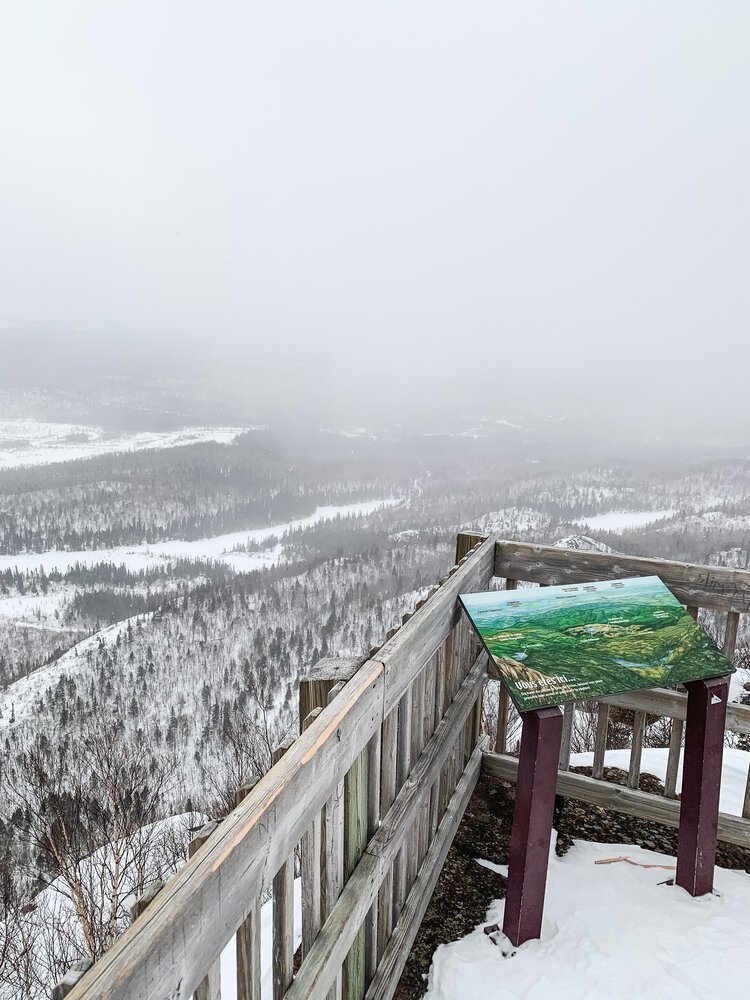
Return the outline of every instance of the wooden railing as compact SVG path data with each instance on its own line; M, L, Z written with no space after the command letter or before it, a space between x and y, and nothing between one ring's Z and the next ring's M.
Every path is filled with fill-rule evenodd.
M191 848L191 859L175 877L134 907L134 924L94 967L74 969L62 994L76 1000L218 1000L221 951L235 939L237 1000L260 1000L261 901L273 896L273 1000L388 1000L392 997L453 837L481 770L514 782L518 760L506 751L509 705L501 693L492 753L480 734L487 661L459 609L458 594L487 588L495 575L510 589L523 580L543 585L657 574L695 615L701 606L726 615L725 650L731 656L741 615L750 611L750 572L515 543L461 533L457 545L457 565L364 662L322 666L303 683L300 694L301 735L279 746L270 773L238 790L236 809L222 822L201 830ZM684 693L660 689L611 699L599 706L593 778L568 771L574 706L567 707L558 786L559 793L670 825L677 825L676 778L685 709ZM645 718L652 713L671 718L672 732L664 797L638 790ZM602 780L610 707L632 710L634 731L628 788ZM720 816L721 838L750 846L749 793L743 817ZM726 726L736 733L750 733L750 709L730 705ZM301 859L302 928L294 927L295 854ZM295 955L295 932L301 932L301 947Z
M495 538L477 539L459 536L456 567L346 680L316 677L302 690L301 735L280 745L270 772L238 793L238 805L225 820L201 831L191 849L191 860L136 912L133 924L102 959L85 972L66 995L72 1000L218 1000L220 985L219 956L232 939L236 940L238 1000L260 998L260 900L273 896L273 998L295 1000L380 1000L393 994L452 839L480 772L484 747L480 737L481 703L487 659L459 611L458 593L487 589L495 568ZM295 853L299 850L302 885L302 946L295 956L294 897Z
M675 799L687 699L685 692L674 689L653 689L599 700L597 707L597 721L591 777L569 772L575 705L565 705L558 794L677 828L679 820L679 804ZM527 544L499 541L496 549L495 576L504 578L507 590L516 588L519 582L532 582L543 586L657 574L695 618L702 607L724 615L723 651L730 660L734 657L741 615L750 611L750 572L744 571ZM663 797L639 790L644 739L648 719L664 718L670 720L670 734ZM605 781L604 763L613 706L633 715L629 722L632 732L627 782L625 786ZM501 689L493 752L485 753L484 770L504 780L515 781L518 760L507 752L510 708L505 690ZM723 813L719 817L719 839L750 848L750 776L749 772L741 817ZM750 706L729 703L726 726L727 733L750 735ZM472 543L482 536L470 536Z

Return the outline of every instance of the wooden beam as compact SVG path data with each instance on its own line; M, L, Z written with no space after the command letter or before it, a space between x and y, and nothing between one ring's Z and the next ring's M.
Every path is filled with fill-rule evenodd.
M605 703L600 702L598 706L598 713L592 773L592 777L598 780L602 779L605 759L609 720L609 706Z
M639 692L627 693L601 699L600 701L615 707L636 711L643 711L650 715L686 720L687 697L684 692L666 689L655 688ZM727 709L726 724L727 729L735 733L750 734L750 706L734 703L730 703Z
M396 798L393 807L384 818L323 927L312 949L290 987L285 1000L313 1000L325 996L366 915L387 870L407 836L417 812L429 793L430 786L454 744L456 736L471 711L477 692L483 681L484 658L480 657L464 682L460 691Z
M251 903L248 915L237 931L235 944L236 962L237 1000L260 1000L261 990L260 938L261 932L260 898L256 897ZM234 805L238 806L253 791L259 780L258 776L250 776L237 790Z
M71 993L72 1000L128 1000L163 996L175 1000L187 1000L248 914L252 900L270 886L272 877L286 858L381 723L382 717L384 665L377 661L368 661L281 760L261 781L241 805L230 814L196 858L177 873L138 920L119 939Z
M681 603L692 606L697 605L717 610L743 613L750 612L750 571L614 554L610 554L509 541L498 540L494 575L550 584L566 584L651 575L659 576Z
M559 771L557 779L557 794L610 810L675 828L679 826L680 803L649 793L598 780L572 772ZM718 827L720 840L750 849L750 822L740 817L720 812ZM483 768L486 773L501 780L515 784L518 766L518 758L492 753L484 753Z
M444 814L420 870L379 966L376 975L367 992L365 1000L390 1000L397 986L454 837L475 787L481 770L482 743L473 752Z
M272 956L273 1000L282 1000L293 976L294 934L294 854L292 853L281 865L273 879L273 929ZM289 736L273 751L272 764L278 763L291 748L295 737Z

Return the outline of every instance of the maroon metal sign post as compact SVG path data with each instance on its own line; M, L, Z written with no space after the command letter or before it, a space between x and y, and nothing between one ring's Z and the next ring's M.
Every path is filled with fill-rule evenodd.
M516 947L529 940L540 937L547 875L563 718L559 706L521 713L523 727L517 781L503 926L503 932ZM719 800L726 712L729 688L727 676L687 683L687 714L677 858L676 883L695 896L712 892L717 838Z
M676 876L675 882L695 897L712 892L717 839L719 801L726 713L729 689L728 676L690 682L685 685L688 692Z
M556 706L522 713L522 733L509 861L509 871L504 911L503 932L515 946L540 935L547 875L563 718L560 708Z

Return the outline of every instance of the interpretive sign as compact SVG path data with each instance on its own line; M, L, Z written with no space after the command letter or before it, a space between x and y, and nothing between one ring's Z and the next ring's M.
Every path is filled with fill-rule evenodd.
M602 698L624 692L727 675L735 669L657 576L570 585L460 595L460 601L497 667L519 711L524 712L578 700Z

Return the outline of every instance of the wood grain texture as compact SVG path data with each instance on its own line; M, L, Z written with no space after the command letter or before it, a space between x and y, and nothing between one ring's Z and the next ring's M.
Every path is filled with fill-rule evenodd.
M628 787L632 789L637 789L639 782L641 770L641 763L646 721L646 713L642 711L634 712L632 744L629 763L628 783Z
M659 688L655 688L643 691L623 694L599 700L611 706L637 711L641 710L650 715L674 718L684 721L686 717L687 696L684 692ZM736 703L730 703L727 709L726 729L741 734L750 733L750 707Z
M509 541L498 540L494 575L549 584L585 583L591 581L653 575L659 576L680 602L689 606L697 605L720 611L750 612L750 571L676 562L665 560L610 554Z
M579 800L597 806L675 828L679 826L680 803L657 795L598 780L572 772L559 771L557 783L557 794ZM719 840L750 848L750 822L743 818L720 812L718 827ZM487 774L515 784L518 766L518 758L486 752L483 759L483 769Z
M257 896L250 904L249 913L237 931L235 940L236 962L236 980L237 1000L260 1000L261 990L260 937L261 932L260 915L260 900ZM253 776L244 781L236 793L235 802L237 806L252 792L259 780L258 776Z
M272 960L273 1000L282 1000L293 977L294 905L294 858L293 854L283 862L273 879L273 921ZM289 736L275 750L272 757L273 764L278 763L292 747L295 738Z
M609 721L609 707L606 703L600 702L598 706L598 712L597 725L592 772L592 777L598 780L602 779L606 752Z
M194 1000L220 1000L221 994L221 978L220 961L215 961L210 966L207 973L195 989ZM197 853L208 841L218 828L218 821L208 821L195 835L190 842L188 848L188 857L193 858Z
M420 806L428 794L431 782L437 774L457 734L467 718L483 680L484 663L479 659L455 700L396 797L392 808L384 818L326 922L310 954L304 962L287 995L287 1000L319 1000L326 992L355 937L377 892L382 879L408 834ZM481 763L477 754L477 770Z
M283 758L260 782L240 806L231 813L197 856L177 873L137 921L124 934L72 992L73 1000L151 1000L155 997L187 1000L247 915L254 899L270 886L272 877L291 852L309 825L382 721L384 665L369 660Z
M664 784L664 796L671 799L676 798L676 787L684 727L684 722L680 719L673 718L671 723L670 738L666 773Z
M482 766L482 743L473 752L444 814L401 915L378 968L376 975L367 991L366 1000L390 1000L397 986L446 858L449 849L477 782Z
M571 746L574 717L575 703L568 703L563 708L563 724L559 760L559 767L563 770L568 770L570 766Z

